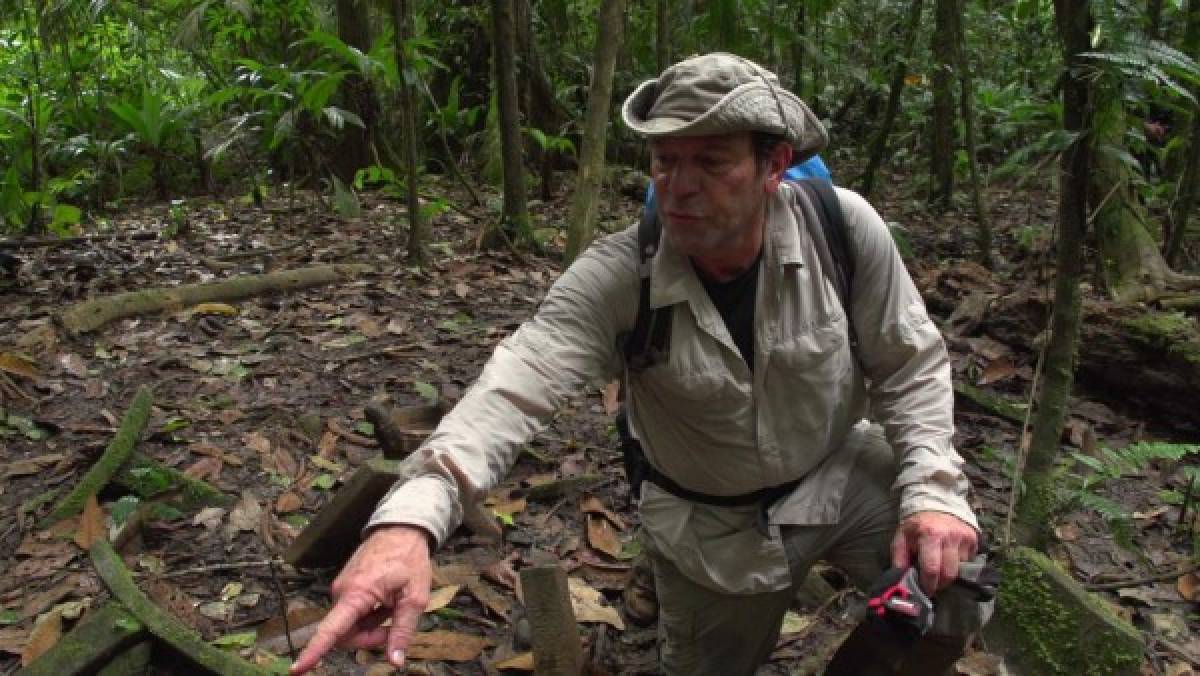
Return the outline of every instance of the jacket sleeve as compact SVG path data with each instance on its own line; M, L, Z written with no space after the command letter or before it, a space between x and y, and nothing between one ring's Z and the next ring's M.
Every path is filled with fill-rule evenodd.
M937 511L949 513L978 529L978 525L967 498L969 483L962 470L963 461L952 445L954 399L949 358L940 333L926 312L925 306L901 259L888 228L873 207L853 191L837 189L845 217L854 266L851 303L853 323L859 342L857 353L868 381L872 417L882 425L898 461L898 475L893 487L900 495L900 519L919 511Z
M541 430L571 394L590 382L611 380L621 370L617 335L633 324L637 296L636 239L634 228L598 241L556 281L534 316L498 345L479 377L416 454L411 480L397 482L375 511L366 528L387 524L408 524L426 529L440 546L462 520L462 503L479 499L499 483L510 470L522 446Z

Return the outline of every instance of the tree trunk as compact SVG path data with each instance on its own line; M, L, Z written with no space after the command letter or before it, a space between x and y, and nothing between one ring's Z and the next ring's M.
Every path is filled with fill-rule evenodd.
M1163 0L1148 0L1146 18L1146 33L1147 37L1153 40L1157 40L1161 39L1161 24L1163 5Z
M1063 97L1063 124L1066 132L1080 135L1062 155L1059 171L1060 191L1057 254L1057 274L1051 332L1044 359L1028 457L1022 476L1025 490L1021 493L1016 512L1016 536L1019 543L1043 550L1051 537L1051 517L1057 507L1055 463L1057 459L1068 399L1073 385L1076 346L1080 325L1081 295L1079 286L1083 273L1084 242L1088 223L1088 178L1091 161L1091 144L1087 136L1093 117L1091 94L1082 54L1088 51L1092 21L1089 0L1055 0L1056 19L1064 52Z
M1192 111L1191 122L1186 151L1186 161L1170 220L1171 230L1165 253L1165 259L1168 265L1175 266L1179 260L1187 230L1188 222L1195 203L1200 177L1200 112ZM1200 0L1190 0L1187 15L1183 49L1192 59L1200 59ZM1194 96L1200 97L1200 86L1192 85L1191 90Z
M494 54L499 129L501 141L503 176L503 214L498 235L507 235L513 244L532 244L532 238L526 200L521 133L515 58L515 33L513 21L513 0L491 0ZM489 238L488 245L493 247L497 242Z
M428 245L429 233L422 217L418 195L419 181L419 154L416 123L417 95L415 83L410 82L406 74L408 67L404 44L412 37L412 12L409 0L393 0L392 12L395 40L395 56L398 72L402 75L398 93L404 161L409 232L407 247L407 259L410 264L422 266L428 263Z
M599 13L593 72L588 99L588 105L582 143L579 171L568 223L568 235L565 258L567 264L574 260L591 241L596 213L596 207L605 171L606 131L611 104L614 69L621 39L621 20L624 13L625 0L602 0Z
M808 94L804 88L803 76L805 63L805 55L807 36L807 30L806 7L804 3L796 3L796 22L794 27L792 48L793 66L793 76L792 91L802 98L807 99Z
M659 74L671 64L671 52L670 39L671 35L670 24L670 0L656 0L656 33L655 50L657 71Z
M348 123L338 132L337 149L333 158L333 170L344 183L351 184L357 171L374 163L371 151L371 146L377 113L374 90L370 83L357 73L352 73L343 80L343 105L362 120L363 128ZM338 37L348 45L365 52L371 48L369 4L366 0L336 0L336 9Z
M22 17L24 21L26 45L30 52L33 76L26 89L27 103L26 115L30 131L31 185L32 192L42 194L43 176L41 142L41 121L37 112L37 105L41 98L42 89L40 55L41 43L37 38L44 11L44 2L40 1L34 3L35 18L31 19L22 2ZM30 211L27 232L39 233L43 230L42 201L45 197L40 197L30 205Z
M935 28L932 34L932 50L934 57L932 84L933 101L931 115L930 177L931 185L929 203L939 209L949 208L954 188L954 97L953 92L954 58L956 39L954 35L955 17L957 10L957 0L936 0Z
M923 7L923 0L911 0L905 28L905 33L900 48L902 52L894 63L885 115L872 140L868 162L861 179L860 188L864 197L869 197L873 189L876 174L886 155L887 141L899 110L899 104L904 85L904 80L918 29Z
M1148 216L1145 208L1131 191L1129 167L1112 151L1094 153L1091 190L1102 281L1109 295L1120 302L1154 298L1169 285L1172 274L1146 225ZM1097 147L1122 148L1128 121L1117 88L1119 83L1108 81L1096 94L1096 114L1094 127L1094 141Z
M955 23L955 55L956 67L959 75L960 95L960 114L963 121L966 151L971 183L972 204L977 224L976 236L977 256L980 264L989 269L993 267L992 252L992 232L984 201L982 180L979 174L975 124L973 83L966 43L966 35L963 24L964 4L961 0L956 0Z

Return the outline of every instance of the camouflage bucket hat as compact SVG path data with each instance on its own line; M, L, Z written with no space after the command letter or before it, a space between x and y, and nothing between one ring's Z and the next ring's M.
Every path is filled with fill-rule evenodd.
M629 128L650 138L677 136L703 136L745 131L759 131L781 135L792 144L795 162L800 162L819 152L828 142L828 135L822 124L802 100L781 86L775 74L742 57L726 53L713 53L689 58L666 69L658 79L645 81L625 100L622 111L623 121Z

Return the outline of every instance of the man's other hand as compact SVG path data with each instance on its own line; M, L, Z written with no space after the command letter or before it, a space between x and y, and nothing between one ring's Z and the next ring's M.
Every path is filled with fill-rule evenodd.
M969 561L974 557L978 546L978 535L973 527L951 514L931 511L912 513L901 522L892 543L891 549L893 566L899 568L912 566L915 558L919 567L921 585L924 591L931 596L953 582L958 576L960 562Z
M386 645L388 658L398 668L403 666L407 647L416 631L418 621L428 603L432 574L429 537L425 530L412 526L395 525L376 528L359 547L332 584L331 590L334 606L320 623L314 635L291 668L290 674L303 674L315 667L322 656L336 646L356 649ZM390 627L381 626L389 617L392 622Z

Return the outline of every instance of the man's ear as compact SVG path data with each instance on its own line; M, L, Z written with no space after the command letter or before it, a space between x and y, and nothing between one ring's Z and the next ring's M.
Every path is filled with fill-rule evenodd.
M768 159L764 191L768 194L774 193L783 179L783 175L791 165L793 154L793 147L788 143L782 142L775 145Z

